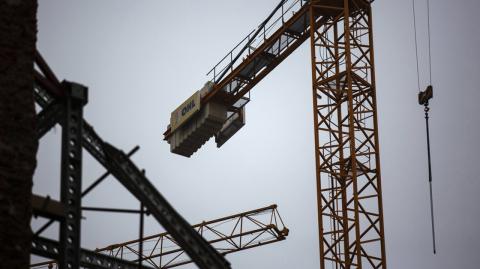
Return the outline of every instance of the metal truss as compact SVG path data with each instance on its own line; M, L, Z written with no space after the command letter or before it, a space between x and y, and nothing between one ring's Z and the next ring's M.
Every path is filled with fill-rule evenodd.
M61 173L60 201L64 206L65 216L60 223L60 253L59 258L60 268L79 268L80 264L80 258L79 251L80 247L81 215L82 163L82 150L81 139L83 131L82 121L83 117L83 107L88 101L87 88L78 84L65 82L61 84L65 90L64 114L61 122L63 123L62 134Z
M320 1L312 1L310 9L313 98L317 187L318 217L320 241L321 268L386 268L381 184L377 124L377 115L371 13L370 3L363 0ZM329 20L318 27L313 27L318 16L329 16Z
M195 230L207 240L218 252L224 255L281 241L286 239L289 231L285 226L277 209L277 204L266 207L208 221L205 221L192 226ZM95 252L135 264L141 261L154 268L169 268L184 265L192 262L185 252L176 241L168 232L158 234L122 243L115 244L95 250ZM31 268L37 269L49 267L57 269L57 265L55 261L50 261L37 264ZM143 251L139 250L141 244Z
M139 264L112 257L108 255L104 255L88 250L81 249L79 252L79 257L78 261L80 266L88 268L99 269L109 268L122 269L139 269ZM60 243L50 239L39 237L35 237L32 242L32 253L38 255L50 258L52 259L61 260L61 256L60 251L61 247ZM50 268L54 266L50 261L45 263L38 264L34 267L45 266ZM152 267L143 266L140 268L149 269Z
M36 102L43 110L38 114L39 124L37 133L39 138L58 122L63 127L62 138L62 162L61 201L65 207L65 218L61 221L60 236L60 247L55 248L44 248L40 253L58 256L60 263L60 268L76 269L81 265L80 244L81 193L81 150L82 146L133 194L172 236L195 263L201 268L230 268L229 263L213 248L184 220L155 188L145 176L125 154L102 140L90 125L83 119L82 108L86 101L86 89L80 85L69 83L60 83L38 52L37 51L35 61L36 69L34 73L35 82L34 87L34 94ZM104 263L94 268L114 268L114 263ZM36 237L54 221L51 220L36 233ZM96 256L95 252L90 255Z
M239 251L277 242L285 239L288 234L288 230L284 225L275 205L266 207L221 218L193 225L193 228L209 242L217 251L223 255ZM176 240L168 232L155 235L146 237L141 240L135 240L113 245L99 249L96 251L125 260L138 262L139 253L137 246L142 243L145 251L140 255L142 260L148 264L156 268L170 268L193 262L186 255Z

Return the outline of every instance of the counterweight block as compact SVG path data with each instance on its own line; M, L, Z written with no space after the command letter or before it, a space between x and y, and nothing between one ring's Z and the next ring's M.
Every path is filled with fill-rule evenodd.
M227 110L225 105L211 102L202 107L198 113L191 118L184 124L173 132L168 141L170 145L171 152L187 157L189 157L196 151L221 129L227 117Z
M225 105L212 101L201 106L200 99L212 90L213 82L207 82L202 89L198 91L188 99L171 114L170 125L172 129L172 133L168 140L171 152L187 157L189 157L201 147L206 142L213 136L220 131L227 118L227 108Z

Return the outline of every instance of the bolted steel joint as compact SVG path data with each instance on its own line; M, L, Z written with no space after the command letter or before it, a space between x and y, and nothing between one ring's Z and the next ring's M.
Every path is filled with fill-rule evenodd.
M86 105L88 102L88 87L85 86L81 84L64 80L62 81L62 85L65 89L69 97L70 97L74 100L79 102L83 105Z

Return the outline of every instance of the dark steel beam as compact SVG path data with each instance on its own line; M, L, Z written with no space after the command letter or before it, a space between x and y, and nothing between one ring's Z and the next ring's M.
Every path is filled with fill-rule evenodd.
M138 249L138 261L139 269L141 268L143 261L142 252L143 254L143 247L144 229L144 213L145 215L144 207L142 203L140 203L140 209L139 228L139 239L140 241Z
M59 81L42 56L38 51L37 49L35 52L35 63L36 65L45 76L47 78L54 83L58 85L60 85L60 83ZM63 92L57 92L58 94L63 96Z
M55 222L55 219L50 219L50 220L37 230L34 234L34 236L38 236L49 227Z
M88 187L82 192L82 197L86 196L90 191L91 191L106 178L110 175L111 175L110 171L106 171L105 173L96 180ZM137 144L131 151L127 153L127 156L130 157L137 152L140 148Z
M103 147L105 151L108 165L115 176L137 199L141 201L148 210L162 225L188 254L200 268L230 268L229 262L207 243L205 239L200 236L175 210L149 181L145 176L125 154L106 142Z
M82 207L82 210L85 211L94 211L101 212L120 213L131 213L136 214L147 213L145 212L140 210L130 209L109 208L91 207Z
M64 219L65 215L65 209L63 204L58 201L52 200L49 196L45 197L40 196L32 193L32 208L34 216L40 216L52 219L59 220Z
M64 113L63 104L54 102L45 107L40 113L37 114L37 138L39 139L41 138L62 119L63 113Z
M81 249L79 252L79 262L80 266L88 268L97 269L137 269L139 268L137 263L127 261L116 258L106 255L97 253L89 250ZM57 260L61 257L60 250L60 246L59 242L50 239L39 237L37 237L32 240L32 245L31 252L37 255ZM141 268L148 269L152 269L151 267L143 266Z
M61 221L60 230L60 254L59 263L60 269L74 269L79 268L80 264L79 260L81 221L81 202L82 160L82 131L83 107L87 102L87 88L79 84L68 82L63 82L62 84L66 90L65 109L63 116L61 166L61 186L60 199L65 208L66 217Z

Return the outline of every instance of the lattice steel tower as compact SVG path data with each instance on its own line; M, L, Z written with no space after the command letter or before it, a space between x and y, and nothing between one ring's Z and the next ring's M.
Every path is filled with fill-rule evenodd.
M313 100L316 158L317 191L320 244L321 268L328 268L327 264L333 264L335 268L385 268L385 250L380 169L378 143L376 97L371 14L370 4L363 1L349 1L345 0L342 7L338 6L338 1L312 1L310 9L310 20L313 92ZM331 15L325 23L315 28L315 17Z

